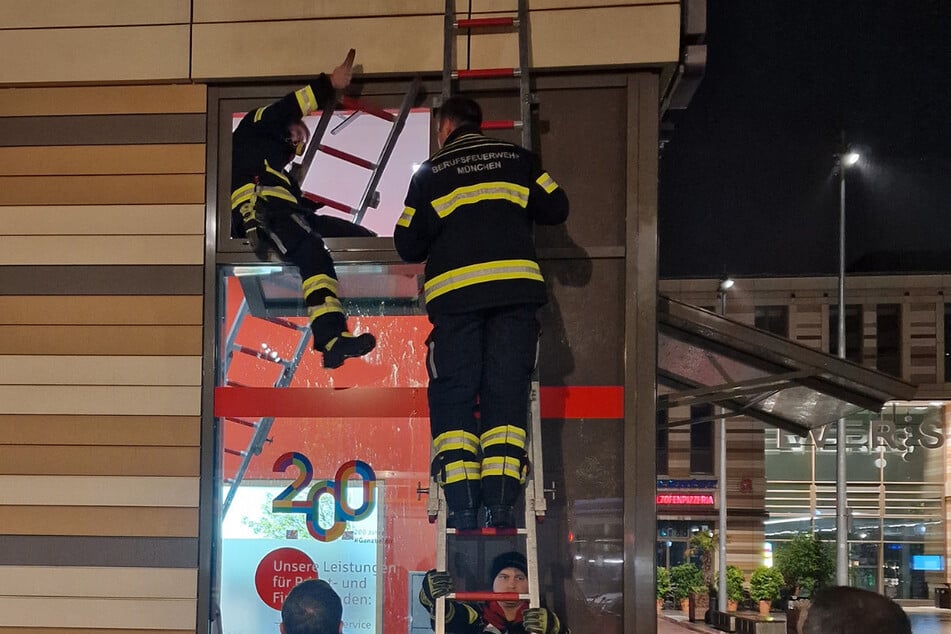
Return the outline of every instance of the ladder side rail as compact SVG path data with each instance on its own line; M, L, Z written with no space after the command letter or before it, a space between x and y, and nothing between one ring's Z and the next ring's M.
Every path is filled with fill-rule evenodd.
M221 382L226 378L228 373L233 356L238 331L243 323L246 316L251 312L246 298L242 298L242 301L237 312L234 320L227 334L223 348L224 353L220 373Z
M537 368L533 375L530 393L530 401L529 410L532 442L531 447L531 469L529 485L533 491L534 515L538 518L543 518L547 510L547 503L545 498L544 483L543 449L541 440L542 436L542 422L540 408L540 383Z
M416 77L411 83L409 89L405 95L397 118L390 130L389 134L374 168L354 219L355 225L361 225L364 216L376 193L376 188L379 184L386 166L404 127L410 111L414 105L421 83L420 78Z
M297 178L299 183L302 187L314 161L320 145L335 111L336 107L336 101L332 99L323 110L320 118L300 164L296 171Z
M529 13L528 6L528 0L518 0L518 17L519 23L518 27L519 65L519 82L520 114L522 123L521 132L521 145L528 150L532 151L532 101L530 75Z
M452 94L453 53L456 37L455 20L456 22L455 5L455 0L446 0L445 7L444 30L444 49L443 53L444 61L442 79L441 101L439 105L447 100Z
M437 518L437 539L436 570L441 571L447 571L448 548L446 528L448 511L442 490L438 487L437 492L438 513ZM445 617L446 603L446 597L438 597L435 604L435 619L434 630L435 634L446 634L446 621Z
M537 467L533 464L530 469L524 495L524 519L526 532L525 537L525 552L527 563L529 602L529 607L534 608L540 607L537 538L537 526L538 518L536 514L536 486L535 486ZM532 430L527 439L529 452L532 457L540 453L540 435L535 434L535 421L533 416L532 425ZM534 409L533 404L535 399L531 397L530 410ZM533 381L532 390L535 391L535 382Z

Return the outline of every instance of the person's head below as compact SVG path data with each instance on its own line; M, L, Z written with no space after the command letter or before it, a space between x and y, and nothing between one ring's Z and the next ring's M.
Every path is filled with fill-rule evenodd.
M482 110L478 103L472 99L462 96L454 96L447 99L435 112L438 146L442 147L449 136L457 129L461 127L471 127L479 130L482 123Z
M303 120L296 120L289 124L285 134L285 141L288 146L288 157L287 161L290 162L294 157L303 155L310 137L310 131Z
M909 618L897 603L879 594L862 589L840 586L826 589L817 593L807 611L804 622L801 622L800 634L912 634L911 626Z
M503 592L524 594L528 593L527 565L526 558L521 552L511 551L499 555L493 559L490 569L490 576L493 592ZM506 612L517 610L522 601L507 601L499 603Z
M343 628L341 599L327 582L320 580L307 580L294 587L285 599L281 612L282 620L280 629L283 634L340 634Z

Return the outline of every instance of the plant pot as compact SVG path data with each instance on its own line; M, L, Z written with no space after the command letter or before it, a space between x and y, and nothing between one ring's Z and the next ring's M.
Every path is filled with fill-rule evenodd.
M662 611L664 603L664 600L659 598L658 600L657 598L657 612L659 615Z
M759 611L760 615L767 616L769 615L771 607L771 601L764 601L760 600L758 606L759 604Z
M680 602L680 610L684 612L689 612L689 598L681 598L679 604Z
M709 607L709 593L705 592L692 592L689 596L689 611L688 613L690 622L704 621L704 617L705 613Z
M738 601L732 600L727 600L727 611L730 612L736 612L738 608Z

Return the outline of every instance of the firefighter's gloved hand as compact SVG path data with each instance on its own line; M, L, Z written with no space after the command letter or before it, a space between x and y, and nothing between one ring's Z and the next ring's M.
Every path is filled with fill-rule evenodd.
M258 258L262 260L267 260L269 247L267 239L264 217L260 207L260 201L255 198L253 198L240 207L239 211L244 225L245 234L252 249Z
M446 572L433 569L427 572L424 578L419 597L420 603L425 607L433 614L435 610L435 600L440 597L444 597L453 591L453 584L451 576Z
M523 624L526 631L538 634L557 634L561 629L560 621L554 612L543 608L529 608L523 612Z

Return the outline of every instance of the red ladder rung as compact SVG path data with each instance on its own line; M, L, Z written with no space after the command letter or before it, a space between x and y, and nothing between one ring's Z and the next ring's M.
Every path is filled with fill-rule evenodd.
M274 357L268 356L267 352L246 346L238 345L234 347L237 351L247 355L256 357L263 360L278 363L280 362L279 358L275 359Z
M527 529L511 528L491 528L469 529L459 529L447 528L446 533L460 537L488 536L509 537L527 534Z
M488 68L486 69L464 69L453 71L452 76L455 79L474 79L497 78L518 77L520 73L519 69L515 68Z
M522 122L513 120L491 120L489 121L483 121L481 127L482 130L495 130L516 129L522 127Z
M267 321L276 325L286 328L294 330L300 330L300 326L296 324L285 319L279 318L268 318Z
M370 161L335 148L322 144L318 145L318 149L326 154L365 168L371 170L375 169L376 165Z
M500 27L513 27L518 26L518 22L517 18L511 17L495 17L491 18L478 18L457 20L454 26L458 29L485 28Z
M224 452L233 455L241 457L244 457L248 454L244 451L240 451L227 448L224 448Z
M381 108L371 105L351 97L343 97L342 104L345 109L356 110L367 113L390 122L394 122L398 116Z
M532 595L512 592L503 593L487 592L456 592L448 594L447 598L462 601L510 601L529 600Z
M345 204L319 195L308 192L304 192L303 196L315 202L316 202L349 214L355 214L356 210Z
M258 428L258 422L250 421L243 419L232 417L226 417L225 420L239 424L247 427L254 428Z
M243 388L246 387L250 387L249 385L245 384L235 381L229 379L225 381L226 385L230 387L239 387Z

